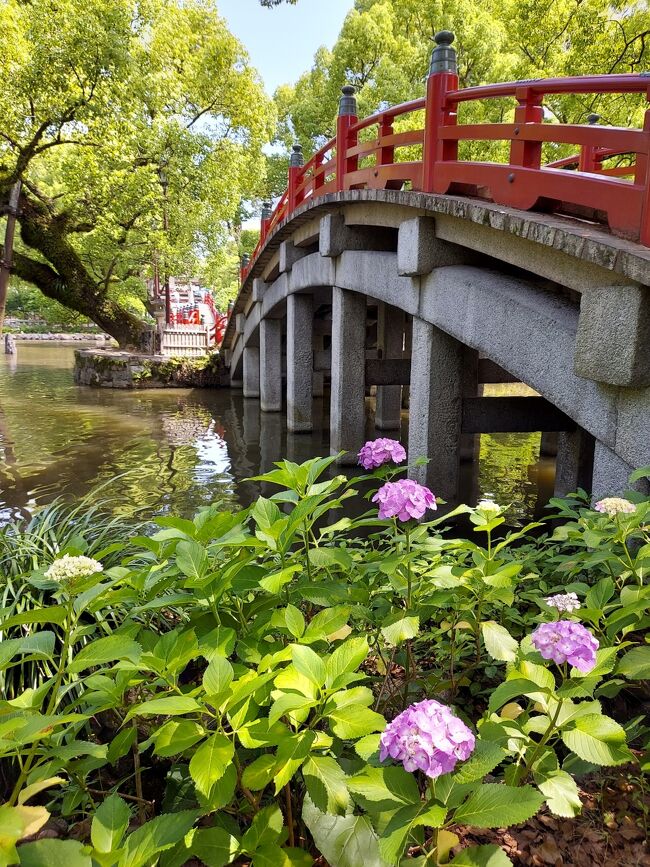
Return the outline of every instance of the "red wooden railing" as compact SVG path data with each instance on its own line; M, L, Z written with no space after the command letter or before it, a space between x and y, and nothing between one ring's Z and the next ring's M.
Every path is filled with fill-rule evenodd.
M609 226L612 233L650 247L650 109L646 109L643 129L588 125L545 122L543 103L547 96L590 94L640 94L650 101L650 74L600 75L514 82L459 89L452 33L437 33L425 97L381 111L359 121L352 87L343 87L336 135L303 165L299 147L295 145L289 170L289 187L262 223L260 240L250 262L241 269L244 280L273 230L305 202L336 191L355 189L407 189L429 193L465 195L525 210L535 209L579 217ZM460 104L502 98L516 99L513 121L498 123L458 123L458 112ZM460 142L505 142L510 154L506 162L459 159ZM580 149L575 155L549 163L542 163L543 144L573 145ZM395 121L422 111L424 119L422 128L395 132ZM396 160L396 151L405 148L422 149L419 159ZM627 164L603 166L604 161L623 156Z

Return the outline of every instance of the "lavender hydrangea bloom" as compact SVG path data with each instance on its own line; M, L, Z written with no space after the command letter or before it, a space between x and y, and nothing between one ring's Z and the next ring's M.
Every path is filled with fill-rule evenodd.
M358 456L360 465L367 470L372 470L392 461L397 464L403 462L406 458L406 452L403 446L398 441L388 438L378 438L373 441L367 441L360 451Z
M411 772L419 769L429 777L434 778L453 771L458 761L467 759L475 748L475 737L469 728L446 706L434 700L424 700L409 707L395 718L382 733L380 741L380 760L384 761L388 756L402 763L406 771Z
M584 674L592 670L596 664L596 651L599 646L598 640L582 625L576 622L565 620L540 624L532 634L532 643L544 658L559 664L567 662Z
M436 510L437 506L435 496L428 488L408 479L403 479L396 482L387 482L381 487L372 499L373 502L379 503L379 518L384 519L396 517L401 521L407 521L412 518L421 519L427 509Z

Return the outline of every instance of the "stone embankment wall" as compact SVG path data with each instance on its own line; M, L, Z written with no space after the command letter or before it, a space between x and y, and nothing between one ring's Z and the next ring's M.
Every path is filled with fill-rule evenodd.
M78 342L82 341L89 342L96 341L102 344L111 340L109 335L102 334L78 332L79 333L57 332L38 333L20 332L16 332L12 334L16 341L35 341Z
M177 387L219 387L228 385L228 375L221 356L217 352L202 358L171 358L160 356L148 356L112 350L79 349L75 351L74 380L76 384L104 388L129 389L143 389Z

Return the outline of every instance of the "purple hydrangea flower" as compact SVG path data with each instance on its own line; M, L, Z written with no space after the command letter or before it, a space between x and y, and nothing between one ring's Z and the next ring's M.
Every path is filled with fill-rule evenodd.
M427 509L436 510L437 506L435 496L428 488L408 479L403 479L395 482L387 482L380 488L372 499L373 502L379 503L379 518L384 519L396 517L401 521L407 521L412 518L421 519Z
M398 441L388 438L378 438L373 441L368 441L361 449L358 456L360 465L366 470L372 470L392 461L397 464L403 462L406 458L406 452L403 446Z
M464 722L454 715L450 708L434 700L425 700L414 704L398 715L386 728L380 737L380 760L384 761L388 756L402 763L406 771L411 772L419 769L429 777L434 778L453 771L458 761L467 759L475 748L475 736Z
M532 634L532 643L545 659L554 661L557 665L567 662L584 674L592 670L596 664L596 651L599 646L598 640L581 623L565 620L561 620L553 622L540 624Z

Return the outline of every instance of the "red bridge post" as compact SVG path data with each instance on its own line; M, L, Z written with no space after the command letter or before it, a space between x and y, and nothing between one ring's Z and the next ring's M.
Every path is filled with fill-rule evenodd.
M293 213L299 203L297 200L297 188L300 181L300 176L304 160L301 145L297 143L293 145L290 160L288 174L288 204L287 209L289 214Z
M458 145L456 141L444 140L439 137L439 130L443 125L455 125L457 116L455 106L447 105L447 93L458 89L458 81L456 51L452 46L455 37L451 31L441 31L434 36L436 44L432 54L426 92L424 141L423 152L423 192L436 192L436 181L435 177L436 163L446 160L457 160Z
M273 213L271 203L269 202L264 202L262 207L261 216L261 221L260 238L262 242L265 240L268 230L268 226Z
M542 94L529 87L516 88L517 105L514 113L515 135L519 134L522 126L529 123L542 123L543 117ZM541 165L542 147L541 141L519 141L513 138L510 148L510 164L514 166L521 166L527 168L539 169Z
M594 173L602 170L602 164L597 158L597 149L592 145L583 145L580 151L579 158L578 171ZM587 118L587 121L590 126L596 126L601 116L595 113L590 113Z
M634 182L643 186L644 190L640 225L639 240L642 245L650 248L650 154L637 154ZM650 109L646 109L643 128L647 138L648 143L650 144ZM648 90L648 98L650 101L650 87Z
M344 85L342 89L342 95L339 102L339 112L337 120L336 149L336 191L342 191L346 189L346 175L350 172L356 171L358 164L358 157L348 157L348 149L356 146L358 142L358 136L356 132L351 132L350 128L358 122L355 88L350 85Z

